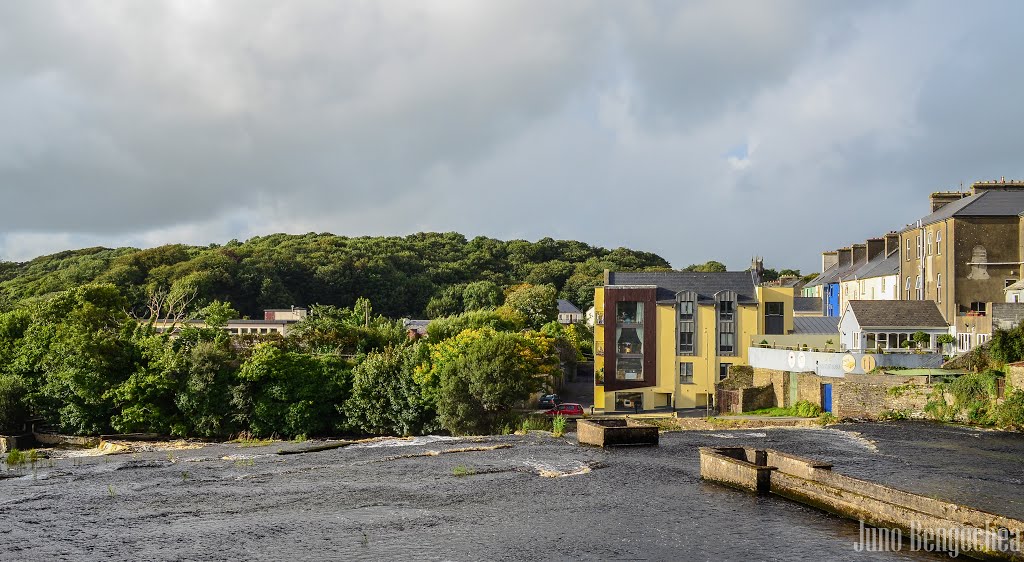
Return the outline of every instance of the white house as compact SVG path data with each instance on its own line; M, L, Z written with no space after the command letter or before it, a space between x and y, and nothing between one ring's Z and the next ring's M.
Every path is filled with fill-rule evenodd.
M1024 280L1020 280L1009 285L1004 289L1005 295L1005 302L1010 303L1024 303Z
M949 327L935 301L886 301L852 300L847 303L839 322L839 334L841 350L868 351L877 349L896 350L902 349L905 341L913 342L913 335L917 332L924 332L930 336L929 349L938 347L936 340L938 336L949 333Z
M584 313L577 307L568 300L558 299L557 303L558 309L558 322L565 325L582 322L584 318Z

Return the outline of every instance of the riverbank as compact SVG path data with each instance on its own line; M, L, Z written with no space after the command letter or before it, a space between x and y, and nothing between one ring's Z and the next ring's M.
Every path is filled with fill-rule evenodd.
M200 448L59 459L0 482L0 527L7 539L0 560L51 559L101 560L120 559L374 559L389 558L439 560L581 559L841 559L856 560L933 559L919 553L855 553L851 547L858 535L857 525L784 500L753 497L700 481L698 447L739 444L779 449L828 461L847 474L1017 518L1024 516L1019 459L1024 457L1024 442L1019 435L911 422L841 425L823 429L699 430L663 433L660 448L606 450L577 446L572 434L557 439L546 433L468 438L436 437L376 440L304 454L278 455L285 448L309 448L321 443L201 444Z

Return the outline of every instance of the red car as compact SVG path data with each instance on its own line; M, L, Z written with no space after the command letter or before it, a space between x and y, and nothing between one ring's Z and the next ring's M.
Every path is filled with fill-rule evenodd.
M543 413L546 415L553 416L560 415L566 417L582 417L584 413L583 407L577 403L563 403Z

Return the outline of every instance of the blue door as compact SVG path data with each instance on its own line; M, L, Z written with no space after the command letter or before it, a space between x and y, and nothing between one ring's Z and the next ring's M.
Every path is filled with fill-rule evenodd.
M832 412L832 384L823 384L822 406L823 410L830 413Z

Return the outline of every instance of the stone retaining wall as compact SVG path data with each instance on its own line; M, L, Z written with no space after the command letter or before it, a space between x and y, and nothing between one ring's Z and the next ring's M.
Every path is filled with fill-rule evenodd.
M786 407L793 406L789 389L794 376L797 380L797 401L806 401L822 407L822 384L832 384L832 413L839 418L857 418L876 419L886 412L901 411L912 417L923 417L923 409L934 386L925 383L928 377L920 376L874 375L849 375L843 378L818 376L810 372L799 373L755 368L753 382L755 386L771 385L777 405Z

